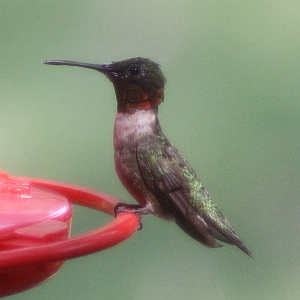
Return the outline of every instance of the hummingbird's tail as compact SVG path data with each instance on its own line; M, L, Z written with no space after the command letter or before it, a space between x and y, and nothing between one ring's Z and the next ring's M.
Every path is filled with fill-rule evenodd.
M220 219L217 223L205 217L205 218L200 217L197 213L195 217L195 211L187 214L188 218L185 217L184 219L180 218L176 220L177 225L189 235L197 241L208 247L212 248L216 248L223 247L216 240L216 239L223 242L237 246L239 248L248 255L253 258L252 254L247 248L224 216L220 224Z
M226 243L235 245L249 256L253 258L252 254L244 244L243 242L238 236L233 228L222 214L223 218L219 219L217 223L206 220L207 223L214 237L219 240Z
M172 195L174 203L181 204L172 207L177 225L189 235L196 240L206 246L212 248L216 248L223 247L215 239L230 244L235 245L252 258L252 253L247 249L242 240L237 235L235 231L223 214L218 209L216 205L209 205L210 209L213 209L213 213L206 210L204 205L201 210L191 205L186 205L184 201L179 201L182 193L179 190Z

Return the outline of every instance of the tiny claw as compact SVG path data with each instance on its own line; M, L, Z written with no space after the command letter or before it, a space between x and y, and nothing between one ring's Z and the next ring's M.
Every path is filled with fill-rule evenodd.
M143 223L140 215L138 214L137 214L139 221L139 226L138 224L137 230L141 230L143 227Z
M116 219L118 213L123 212L125 211L122 210L122 206L123 207L127 205L124 203L120 202L116 204L114 208L114 215Z

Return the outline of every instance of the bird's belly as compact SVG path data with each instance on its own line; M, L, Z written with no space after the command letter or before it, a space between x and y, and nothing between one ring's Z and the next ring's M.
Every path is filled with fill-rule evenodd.
M124 154L120 153L115 153L115 168L118 176L120 180L124 186L141 205L145 205L147 202L145 198L145 188L142 181L141 177L139 176L138 167L136 160L132 157L128 156L124 156Z
M152 193L148 189L145 185L140 174L138 164L135 153L131 153L131 151L124 149L120 151L115 151L115 166L116 172L119 178L123 185L127 190L135 199L138 203L144 206L147 205L150 209L154 215L158 216L165 219L172 219L174 218L167 213L162 211L161 207L158 201Z

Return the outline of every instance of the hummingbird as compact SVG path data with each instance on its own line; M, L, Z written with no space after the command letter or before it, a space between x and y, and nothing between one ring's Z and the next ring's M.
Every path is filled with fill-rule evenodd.
M116 173L124 186L139 204L132 204L118 203L115 208L115 214L126 212L136 213L140 216L146 214L152 214L161 218L174 221L190 236L207 247L218 248L222 246L218 241L235 245L252 258L251 253L244 244L228 221L219 209L191 166L162 132L158 116L158 107L164 100L164 88L166 80L161 70L160 65L147 58L139 57L105 64L94 64L62 60L49 60L43 61L44 64L53 65L62 65L82 67L95 70L105 75L113 84L117 100L117 114L115 119L113 140L114 148L114 160Z

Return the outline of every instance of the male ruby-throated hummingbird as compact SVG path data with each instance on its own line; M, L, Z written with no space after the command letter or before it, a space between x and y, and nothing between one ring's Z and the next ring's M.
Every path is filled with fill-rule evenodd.
M168 220L173 220L190 236L204 245L213 248L222 247L216 240L235 245L251 257L252 255L224 216L219 210L193 169L163 133L161 129L158 117L158 106L164 99L164 87L166 80L158 64L148 59L138 57L122 61L105 64L92 64L61 60L49 60L42 62L51 65L62 65L75 66L93 69L106 75L114 85L117 101L117 113L114 129L114 152L115 168L120 180L133 197L138 201L139 205L132 205L121 203L116 206L115 213L126 212L135 212L139 214L152 214Z

